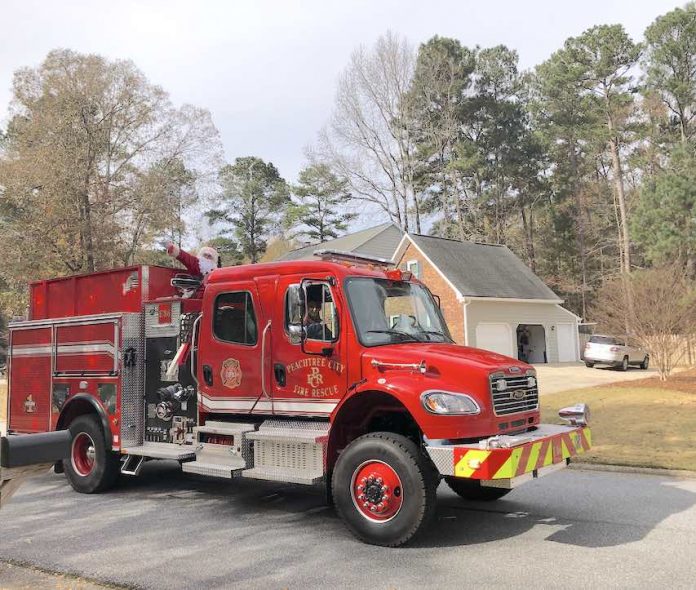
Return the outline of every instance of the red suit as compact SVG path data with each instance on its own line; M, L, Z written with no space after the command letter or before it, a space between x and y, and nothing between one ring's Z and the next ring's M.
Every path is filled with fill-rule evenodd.
M170 242L167 245L167 253L171 256L175 258L184 265L189 274L196 278L201 279L201 285L193 297L202 297L202 295L207 277L215 268L219 266L220 261L219 256L213 248L206 246L202 247L199 251L198 256L194 256Z
M178 252L175 256L176 259L184 265L188 273L195 277L202 277L203 276L201 272L198 258L187 252L181 249L177 248Z

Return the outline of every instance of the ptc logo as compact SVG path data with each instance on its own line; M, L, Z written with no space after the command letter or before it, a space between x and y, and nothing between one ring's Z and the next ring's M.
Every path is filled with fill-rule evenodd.
M25 413L35 413L36 411L36 403L33 399L33 397L30 393L25 400L24 403L24 407Z
M309 372L307 378L307 382L309 386L313 387L317 387L323 383L323 376L320 372L319 368L315 367L312 367Z

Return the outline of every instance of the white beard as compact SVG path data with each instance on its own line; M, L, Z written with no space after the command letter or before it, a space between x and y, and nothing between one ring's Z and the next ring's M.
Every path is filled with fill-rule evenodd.
M198 258L200 272L204 276L208 275L211 272L216 268L216 264L212 261L206 258Z

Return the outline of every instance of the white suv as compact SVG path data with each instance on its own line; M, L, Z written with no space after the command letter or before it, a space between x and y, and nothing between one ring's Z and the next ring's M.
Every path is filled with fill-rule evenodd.
M583 358L587 367L592 368L596 364L607 364L625 371L628 369L629 365L636 365L643 369L647 369L649 365L649 357L648 353L636 347L628 346L623 339L610 336L600 335L593 335L585 346Z

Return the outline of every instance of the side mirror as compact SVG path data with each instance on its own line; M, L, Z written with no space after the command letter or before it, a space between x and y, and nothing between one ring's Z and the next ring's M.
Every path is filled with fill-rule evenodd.
M303 332L301 324L289 324L288 329L291 344L300 344L302 341Z

